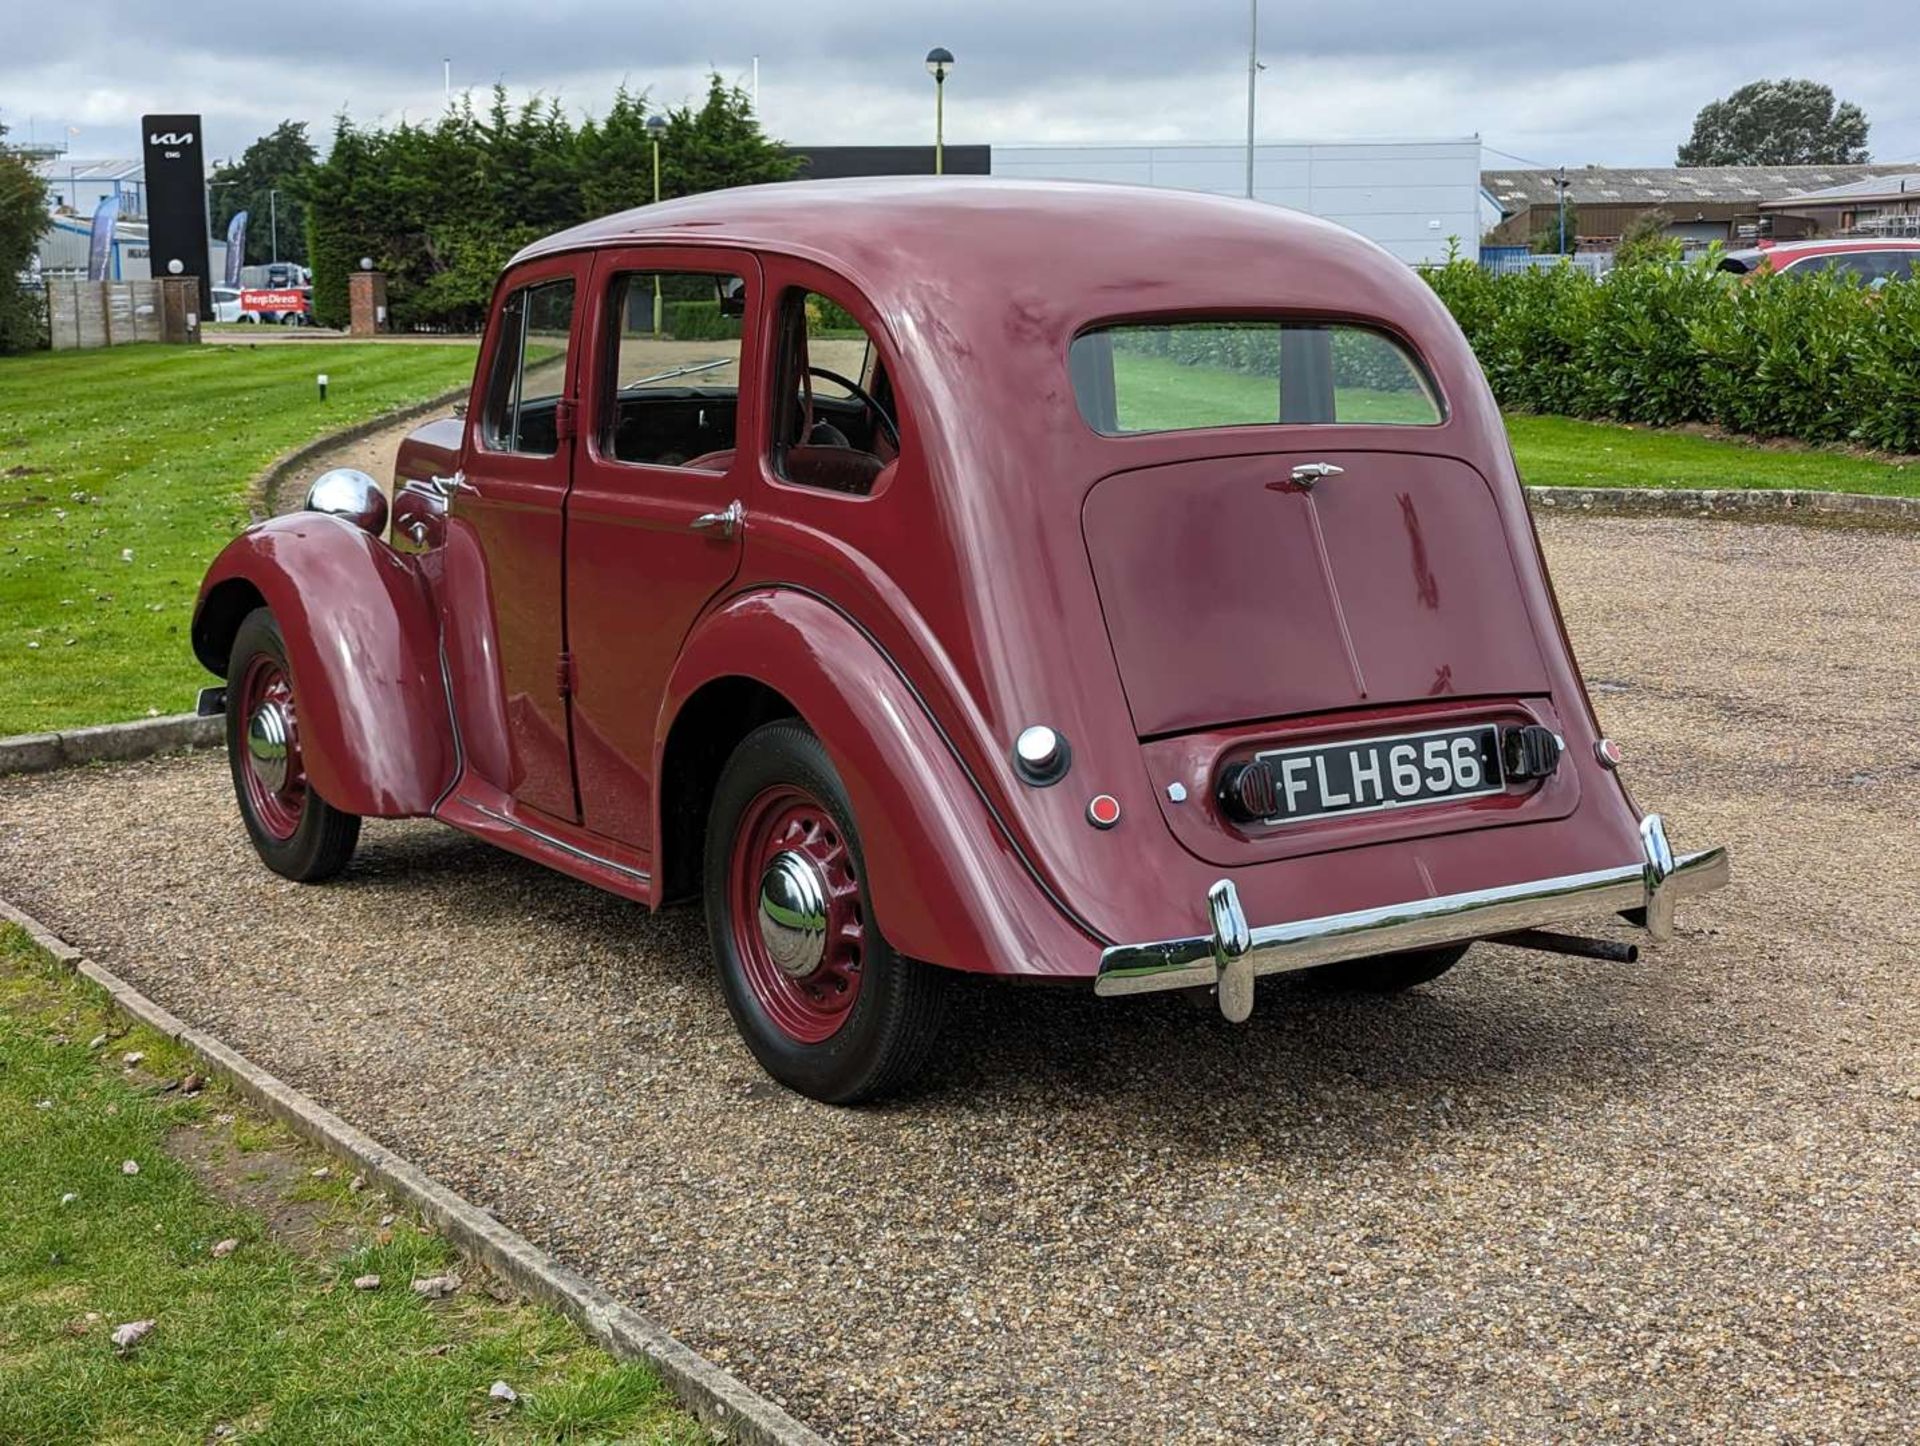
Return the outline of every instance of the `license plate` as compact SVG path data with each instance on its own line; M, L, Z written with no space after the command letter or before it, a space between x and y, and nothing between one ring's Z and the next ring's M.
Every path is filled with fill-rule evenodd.
M1345 815L1417 806L1501 792L1505 787L1495 725L1482 726L1273 750L1257 755L1273 769L1279 811L1265 821L1271 824L1291 823L1336 814Z

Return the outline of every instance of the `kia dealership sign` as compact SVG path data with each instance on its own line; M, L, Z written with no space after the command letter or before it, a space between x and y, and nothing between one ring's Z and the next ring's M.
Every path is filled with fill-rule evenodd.
M200 283L199 313L206 316L210 302L209 230L206 203L206 184L199 115L149 115L142 118L143 155L152 275L193 275Z

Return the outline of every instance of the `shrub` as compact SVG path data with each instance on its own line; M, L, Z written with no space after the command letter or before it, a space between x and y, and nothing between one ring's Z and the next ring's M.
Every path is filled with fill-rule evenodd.
M741 336L741 318L722 315L719 300L679 300L662 302L662 322L664 333L678 340L738 340Z
M1920 277L1868 290L1853 277L1832 273L1739 279L1717 271L1715 256L1682 265L1655 255L1596 280L1568 265L1495 276L1460 258L1422 272L1463 330L1499 403L1510 408L1658 425L1708 420L1732 432L1820 443L1853 442L1891 451L1920 453Z
M1714 269L1715 259L1680 265L1652 263L1617 268L1593 289L1594 300L1580 344L1586 403L1592 414L1654 425L1670 425L1703 419L1707 414L1700 384L1701 354L1693 330L1724 305L1729 288Z
M1851 436L1862 444L1890 451L1920 453L1920 278L1886 286L1872 296L1866 343L1853 369L1847 409L1856 421Z

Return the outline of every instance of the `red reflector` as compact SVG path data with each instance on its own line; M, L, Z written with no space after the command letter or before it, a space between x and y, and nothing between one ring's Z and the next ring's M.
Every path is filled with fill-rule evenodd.
M1121 813L1120 804L1116 798L1108 794L1095 795L1087 807L1087 819L1093 826L1103 829L1110 829L1119 821Z

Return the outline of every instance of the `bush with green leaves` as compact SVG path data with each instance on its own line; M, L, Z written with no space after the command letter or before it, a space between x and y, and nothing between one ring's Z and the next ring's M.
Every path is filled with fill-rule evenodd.
M1567 264L1495 276L1459 257L1423 273L1464 331L1500 404L1513 409L1661 426L1705 421L1736 433L1820 443L1851 443L1904 453L1920 452L1920 278L1893 282L1872 290L1837 272L1739 277L1718 271L1716 254L1683 264L1649 249L1641 263L1619 267L1597 280Z

